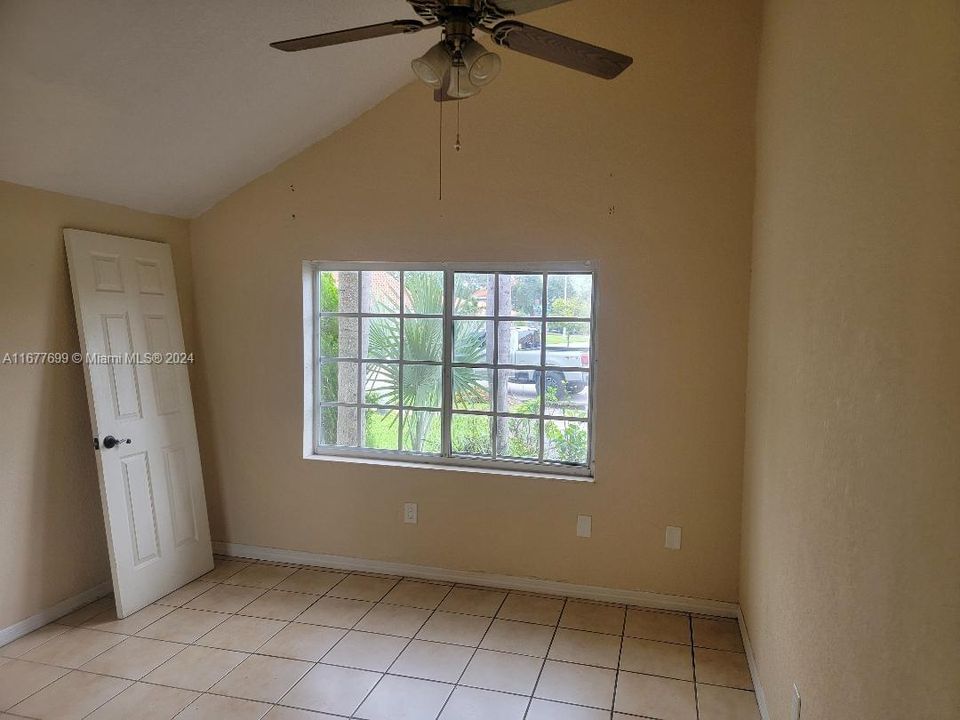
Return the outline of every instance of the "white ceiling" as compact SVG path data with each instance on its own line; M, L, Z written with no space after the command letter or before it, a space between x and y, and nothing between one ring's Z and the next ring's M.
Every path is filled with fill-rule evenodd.
M408 62L437 40L433 31L299 53L283 53L267 47L271 41L393 19L416 17L404 0L0 0L0 179L155 212L191 218L251 180L344 125L413 78Z

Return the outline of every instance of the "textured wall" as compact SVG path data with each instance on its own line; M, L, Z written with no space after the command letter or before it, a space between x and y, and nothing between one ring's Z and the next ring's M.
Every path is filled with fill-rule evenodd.
M4 628L110 578L83 371L80 365L17 366L0 364L0 628ZM0 356L7 352L72 352L80 349L62 233L62 228L71 227L168 242L172 246L187 347L192 347L190 256L186 221L0 182Z
M536 23L633 54L638 62L620 78L609 83L505 51L503 73L483 94L462 104L462 153L453 153L455 106L445 106L444 200L437 199L439 109L424 86L411 84L344 129L242 189L191 223L201 379L196 393L214 538L218 540L733 600L737 598L749 261L753 193L755 84L760 12L758 2L720 0L692 3L579 0L537 14ZM598 260L599 288L596 484L302 460L302 346L300 263L304 260ZM683 551L662 548L667 524L684 527ZM420 524L402 525L399 513L402 501L420 502ZM593 514L593 539L575 537L576 514ZM303 54L301 61L322 63L322 56Z
M941 720L960 717L960 263L960 8L955 0L911 2L772 0L766 6L759 91L757 192L751 309L741 582L741 600L773 720L788 720L792 682L802 690L804 719Z

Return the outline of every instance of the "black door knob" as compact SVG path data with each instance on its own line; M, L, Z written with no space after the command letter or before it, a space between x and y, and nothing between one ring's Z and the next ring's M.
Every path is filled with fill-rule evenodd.
M123 439L118 439L111 435L107 435L104 439L102 444L105 449L111 449L121 444L131 444L131 438Z

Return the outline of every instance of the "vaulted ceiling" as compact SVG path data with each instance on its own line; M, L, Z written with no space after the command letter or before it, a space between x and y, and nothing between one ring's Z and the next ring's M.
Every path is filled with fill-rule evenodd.
M344 125L413 79L408 62L437 40L432 33L395 37L301 53L282 53L267 47L270 41L387 20L416 17L403 0L47 0L0 0L0 179L145 210L186 217L195 216L237 188Z

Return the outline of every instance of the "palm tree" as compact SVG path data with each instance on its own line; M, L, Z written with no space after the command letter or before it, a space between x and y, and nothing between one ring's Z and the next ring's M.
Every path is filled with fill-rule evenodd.
M401 388L400 365L386 363L376 366L373 375L367 378L369 396L375 404L409 407L440 408L442 403L442 362L444 355L443 319L437 318L405 318L402 339L399 323L391 318L372 318L368 325L367 356L371 358L396 359L402 357L407 361L424 361L437 364L404 364ZM443 307L443 274L434 272L407 272L404 278L404 303L416 312L440 312ZM487 342L485 321L456 322L453 339L457 362L481 363L486 360ZM489 402L489 388L477 378L471 368L454 367L452 373L454 405L460 407ZM404 418L402 447L421 453L438 414L424 411L413 411ZM373 312L392 312L386 308L376 307Z

